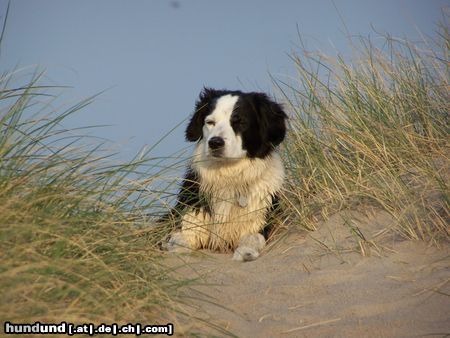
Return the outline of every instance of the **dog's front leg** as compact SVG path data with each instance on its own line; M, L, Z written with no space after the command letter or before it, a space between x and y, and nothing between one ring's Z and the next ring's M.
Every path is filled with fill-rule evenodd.
M181 230L173 233L164 247L165 250L176 252L185 252L198 249L205 246L207 244L209 236L209 232L205 224L206 222L202 213L190 212L183 216L181 224Z
M258 233L254 234L249 234L242 236L236 249L233 256L233 260L242 261L251 261L256 259L259 257L260 253L265 246L265 240L263 235Z

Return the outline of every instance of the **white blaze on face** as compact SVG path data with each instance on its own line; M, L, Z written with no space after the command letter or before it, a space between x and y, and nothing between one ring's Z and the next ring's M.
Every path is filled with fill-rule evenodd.
M224 141L224 148L221 157L230 158L242 158L246 156L246 151L242 147L242 139L240 135L236 135L230 123L230 118L232 114L239 97L234 95L229 94L221 97L217 100L215 108L212 113L206 116L203 128L204 151L206 155L211 155L211 151L208 144L209 140L214 137L221 137Z

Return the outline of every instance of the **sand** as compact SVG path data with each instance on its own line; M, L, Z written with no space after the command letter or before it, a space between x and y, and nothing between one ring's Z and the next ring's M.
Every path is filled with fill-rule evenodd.
M200 278L195 282L204 284L190 287L187 293L192 298L185 309L208 322L216 324L238 337L405 337L444 336L450 334L450 245L443 243L433 246L421 241L403 240L397 236L386 236L384 230L393 222L385 212L360 213L356 212L340 212L319 225L316 232L306 232L292 228L276 242L271 244L258 260L245 263L231 261L232 254L221 254L202 251L184 255L168 254L168 264L176 268L176 272L187 278ZM350 226L354 231L359 229L367 241L359 244L358 237L351 234ZM184 322L188 330L206 329L197 322L190 325ZM207 333L217 336L226 336L226 333L206 328Z

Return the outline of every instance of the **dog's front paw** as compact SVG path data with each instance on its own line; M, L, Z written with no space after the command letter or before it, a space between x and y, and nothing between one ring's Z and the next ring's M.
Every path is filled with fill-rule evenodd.
M252 261L258 258L262 249L263 249L265 245L265 241L264 237L260 234L249 234L244 236L240 239L239 244L233 255L233 260L242 261Z
M172 234L168 242L163 245L163 249L167 251L174 252L189 252L191 249L189 243L185 237L182 232L177 232Z
M260 253L256 250L252 248L245 246L239 246L235 251L232 259L238 261L252 261L258 258Z

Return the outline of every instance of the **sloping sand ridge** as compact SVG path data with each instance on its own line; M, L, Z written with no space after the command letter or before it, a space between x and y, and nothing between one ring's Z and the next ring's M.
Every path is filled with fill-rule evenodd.
M386 213L377 211L368 216L354 212L342 212L334 215L320 226L317 232L291 231L271 247L256 261L245 263L231 261L231 254L219 254L202 251L168 258L168 264L174 266L181 275L190 278L198 277L205 285L193 287L190 292L194 299L192 305L187 307L185 311L193 311L208 322L214 322L239 337L401 337L444 336L450 334L450 247L444 243L440 247L430 246L420 241L404 241L392 238L384 240L383 247L373 248L361 246L348 230L348 222L352 223L369 239L380 229L386 227L391 220ZM206 329L212 335L221 336L226 334ZM195 299L206 298L208 302ZM361 248L365 255L361 255Z

